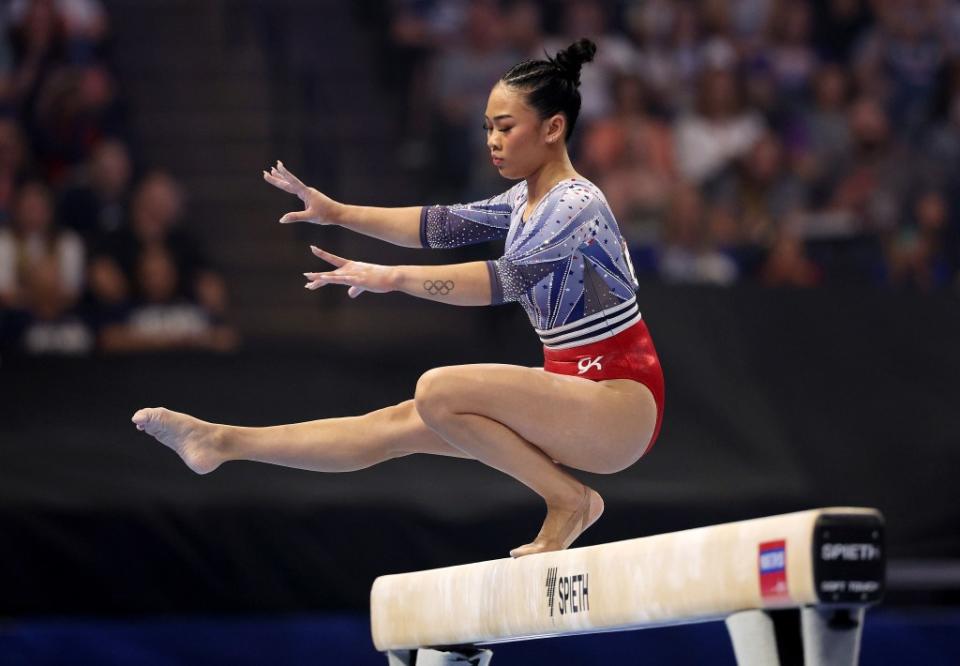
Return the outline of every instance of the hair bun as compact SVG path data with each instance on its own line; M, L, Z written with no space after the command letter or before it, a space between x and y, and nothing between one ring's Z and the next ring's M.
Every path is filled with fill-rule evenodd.
M592 61L597 49L596 44L588 39L582 38L559 52L551 60L565 78L573 82L575 86L580 86L580 72L583 64Z

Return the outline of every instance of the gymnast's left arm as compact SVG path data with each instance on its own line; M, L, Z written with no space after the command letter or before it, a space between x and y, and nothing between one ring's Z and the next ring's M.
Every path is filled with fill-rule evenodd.
M348 295L353 299L365 291L376 293L398 291L429 300L461 306L479 306L492 304L492 291L490 269L487 262L479 261L447 265L386 266L349 260L332 254L316 247L310 247L314 254L336 267L333 271L303 273L309 280L305 287L312 290L331 284L349 286Z

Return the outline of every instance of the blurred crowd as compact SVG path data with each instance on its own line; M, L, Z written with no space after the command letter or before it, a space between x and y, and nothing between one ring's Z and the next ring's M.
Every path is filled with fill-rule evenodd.
M513 63L543 57L586 35L598 43L597 57L582 70L582 111L570 147L577 170L600 185L620 222L641 279L719 285L742 283L798 287L855 284L910 290L960 289L960 70L960 0L380 0L380 56L384 85L391 87L401 143L398 159L442 202L484 199L507 188L487 159L482 114L490 87ZM190 205L183 187L172 174L150 167L137 155L113 61L110 18L100 0L5 0L0 3L0 352L80 354L172 349L231 350L238 338L228 323L225 284L189 227Z
M0 351L10 353L78 355L186 348L227 351L237 345L236 333L225 323L225 286L196 239L185 231L186 202L183 188L171 174L140 165L131 144L123 98L111 62L111 25L100 0L5 0L0 6Z
M960 169L960 3L948 0L560 0L392 0L383 23L384 71L400 101L404 164L450 186L442 195L462 201L483 199L506 188L487 159L481 120L490 86L516 61L552 54L582 36L598 43L597 57L582 72L582 112L570 147L576 168L602 188L627 237L640 278L721 285L745 282L802 287L858 283L900 289L958 289L960 191L955 185Z

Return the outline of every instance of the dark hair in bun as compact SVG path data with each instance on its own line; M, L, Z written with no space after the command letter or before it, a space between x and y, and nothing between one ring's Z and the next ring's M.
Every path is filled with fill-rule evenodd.
M596 50L596 45L588 39L581 39L560 51L552 59L548 54L545 60L532 60L521 62L510 69L500 80L506 85L521 90L527 94L527 103L538 111L541 118L547 118L557 113L563 113L567 119L565 139L569 139L578 117L581 105L581 98L578 88L580 84L580 72L583 64L592 61Z

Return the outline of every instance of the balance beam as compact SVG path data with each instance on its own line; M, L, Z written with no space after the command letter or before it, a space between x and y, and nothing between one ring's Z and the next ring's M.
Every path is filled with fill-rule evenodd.
M769 610L809 607L817 611L802 616L806 664L856 663L863 608L880 600L885 584L884 520L874 508L832 507L716 525L592 546L376 578L371 591L371 625L374 645L397 663L404 663L403 651L450 646L478 646L518 640L635 629L727 619L739 663L771 663L769 649L751 661L755 644L775 642ZM837 637L830 638L830 628L838 625L837 616L856 636L841 660L812 660L812 652L837 652Z

